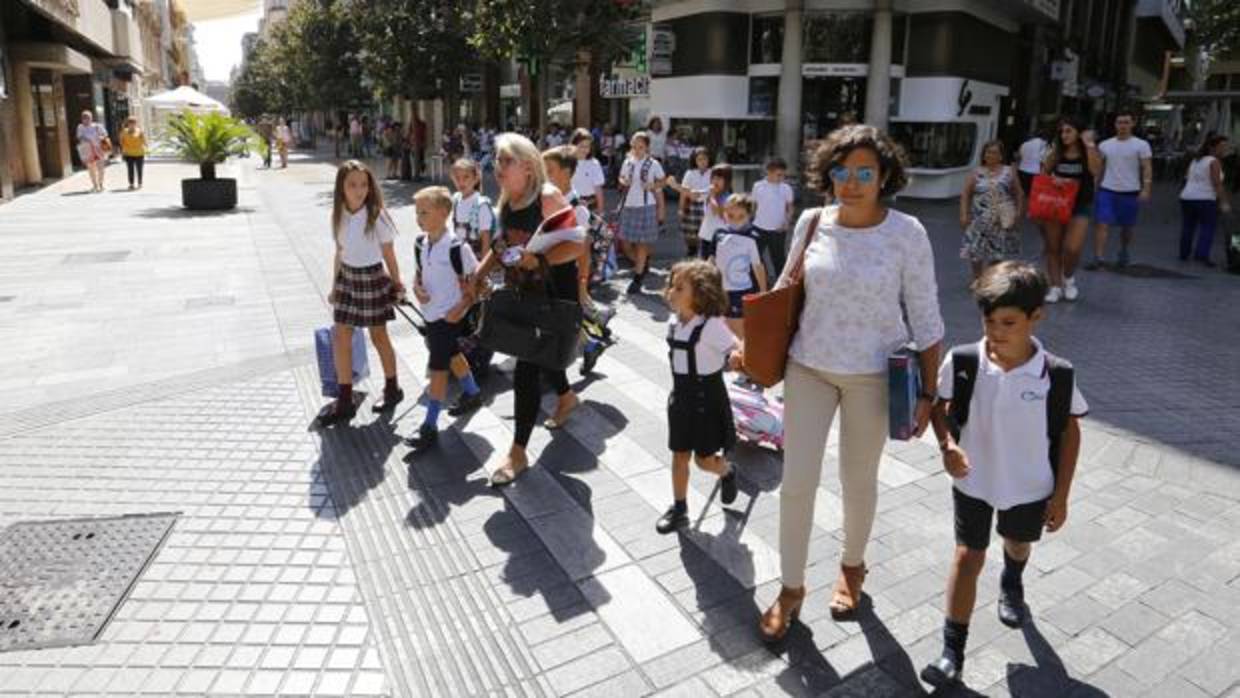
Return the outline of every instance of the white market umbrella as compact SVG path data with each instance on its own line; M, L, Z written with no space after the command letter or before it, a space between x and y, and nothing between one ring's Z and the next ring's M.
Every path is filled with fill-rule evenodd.
M145 98L143 101L146 106L154 110L171 110L180 111L186 109L196 112L221 112L229 115L229 109L222 103L188 86L181 86L172 90Z

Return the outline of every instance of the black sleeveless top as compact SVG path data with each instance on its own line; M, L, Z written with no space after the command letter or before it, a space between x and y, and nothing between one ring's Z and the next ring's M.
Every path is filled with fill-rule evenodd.
M1094 178L1088 167L1088 158L1084 155L1074 159L1064 155L1058 161L1052 171L1054 175L1067 179L1076 179L1080 184L1075 206L1079 207L1092 204L1094 197Z
M525 245L542 222L541 199L536 197L532 203L522 209L513 209L510 202L505 203L500 212L499 223L504 245ZM559 264L549 266L551 292L554 297L566 300L578 301L577 263L575 259Z

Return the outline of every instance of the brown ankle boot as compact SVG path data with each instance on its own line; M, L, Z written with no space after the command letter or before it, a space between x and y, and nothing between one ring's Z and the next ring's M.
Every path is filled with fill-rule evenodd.
M832 615L836 617L847 615L856 611L860 603L862 595L862 587L867 570L864 564L856 566L849 566L841 564L841 571L834 588L830 608Z
M781 640L789 630L791 623L798 618L805 596L805 587L794 589L782 587L779 596L763 615L760 621L760 633L765 642L775 642Z

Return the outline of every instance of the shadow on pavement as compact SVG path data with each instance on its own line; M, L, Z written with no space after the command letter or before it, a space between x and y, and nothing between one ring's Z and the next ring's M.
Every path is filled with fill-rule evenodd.
M167 207L150 208L134 211L132 215L139 218L154 219L169 219L178 220L187 219L220 218L251 213L255 213L258 209L247 206L239 206L229 210L213 211L198 211L186 209L180 206L165 206Z
M325 518L340 518L386 478L386 463L392 451L400 442L400 436L395 433L394 425L383 416L361 427L339 426L320 431L320 457L312 469L312 480L321 475L327 486L334 508L334 515L327 517L326 510L316 511L316 515Z
M1023 664L1009 664L1007 668L1007 682L1011 696L1015 698L1032 698L1036 696L1071 696L1075 698L1106 698L1108 694L1100 689L1069 676L1062 660L1039 631L1034 621L1031 617L1022 629L1026 642L1037 664L1034 668Z

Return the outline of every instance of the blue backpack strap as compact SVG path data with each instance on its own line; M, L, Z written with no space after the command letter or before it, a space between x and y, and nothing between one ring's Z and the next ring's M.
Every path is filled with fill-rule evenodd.
M953 389L948 416L949 429L954 439L958 441L962 430L969 417L969 409L979 363L978 345L973 344L954 347L951 351L951 369L953 373Z

